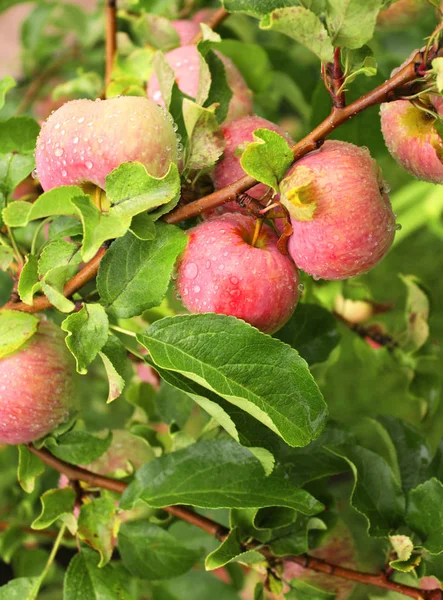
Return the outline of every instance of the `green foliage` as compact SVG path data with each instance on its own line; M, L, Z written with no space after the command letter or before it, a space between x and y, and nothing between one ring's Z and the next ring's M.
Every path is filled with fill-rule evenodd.
M0 357L3 357L16 351L28 341L34 334L37 330L39 319L32 315L14 311L2 310L0 314Z

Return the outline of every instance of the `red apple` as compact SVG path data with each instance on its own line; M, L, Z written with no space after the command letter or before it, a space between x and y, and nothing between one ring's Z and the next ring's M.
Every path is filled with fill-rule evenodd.
M443 183L443 142L435 127L435 119L427 112L418 108L406 100L399 100L388 103L381 104L381 128L388 150L397 162L410 173L420 179L435 183ZM443 99L433 95L427 97L430 109L443 117Z
M31 339L16 351L0 359L0 443L19 444L31 442L47 434L69 417L70 411L75 404L74 361L64 342L64 336L59 328L50 321L42 319L36 332Z
M255 247L251 245L255 226L254 218L238 214L226 214L206 221L190 230L188 246L180 260L176 285L184 305L190 312L199 313L212 312L235 316L248 322L264 332L271 333L280 328L290 317L297 303L299 294L299 279L296 267L288 256L281 254L277 247L278 237L270 227L263 225Z
M83 99L66 103L51 115L43 125L36 145L36 166L39 180L45 192L60 185L77 185L89 181L104 189L106 176L114 169L124 162L137 161L142 163L150 174L156 177L162 177L167 171L171 162L177 162L177 142L172 123L165 112L147 98L126 96L100 101L94 101Z
M384 29L400 29L410 24L418 17L420 12L423 10L425 3L418 0L398 0L379 13L377 20L377 24Z
M198 92L200 71L200 55L194 44L177 48L165 54L165 58L173 70L175 75L175 80L180 90L184 93L192 98L196 97ZM221 59L224 65L226 74L227 82L233 93L229 106L227 120L252 113L252 93L247 86L241 74L230 59L217 52L217 56ZM148 83L148 97L158 104L164 107L164 103L157 76L154 72Z
M362 274L374 267L384 256L392 244L395 232L395 218L384 185L379 168L366 149L342 141L326 141L320 149L305 156L292 167L281 184L281 200L291 215L293 234L289 241L289 251L296 265L315 278L342 279Z
M179 37L180 41L180 45L183 46L190 44L192 40L200 31L200 27L198 23L191 20L179 19L171 22Z

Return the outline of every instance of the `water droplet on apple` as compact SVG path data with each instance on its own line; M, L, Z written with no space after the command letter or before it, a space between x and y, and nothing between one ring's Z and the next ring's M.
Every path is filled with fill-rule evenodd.
M398 223L395 226L395 230L398 231L400 231L402 229L402 225Z
M63 155L64 151L62 148L56 148L54 152L55 156L60 157Z
M196 285L193 289L195 293L199 293L201 289L200 286Z
M76 144L78 143L79 139L80 138L76 137L73 139L73 143Z
M193 279L197 276L198 272L198 268L196 264L194 263L190 263L185 266L184 271L184 276L188 279Z
M67 176L67 172L66 170L62 170L62 176L65 177Z
M211 264L210 260L208 260L205 265L206 269L209 269L211 265Z
M230 281L233 285L237 285L239 281L237 277L232 277L231 276Z
M94 164L90 161L86 161L85 164L85 165L88 169L92 169L93 165Z
M57 130L60 128L60 124L58 123L53 127Z
M38 177L37 169L34 169L31 174L32 178L35 179Z
M83 123L85 119L83 118L85 117L82 117L77 120L77 121L79 124Z

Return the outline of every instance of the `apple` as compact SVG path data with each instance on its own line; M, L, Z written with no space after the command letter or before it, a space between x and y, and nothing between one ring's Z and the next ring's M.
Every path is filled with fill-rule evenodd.
M171 120L163 110L148 98L127 96L95 101L84 99L67 102L44 122L37 141L36 150L36 167L40 183L44 191L63 185L78 185L84 182L90 182L104 189L106 176L114 169L124 162L137 161L143 164L152 176L161 177L168 171L171 162L177 163L177 141Z
M190 44L192 40L200 31L200 27L199 23L190 20L180 19L171 22L179 37L180 41L180 45L183 46Z
M443 142L435 126L435 118L427 112L418 108L407 100L399 100L382 104L380 109L381 119L381 129L388 149L392 156L403 168L416 177L425 181L436 183L443 183ZM434 95L429 95L425 100L428 104L429 109L443 117L443 99Z
M379 168L366 149L341 141L326 141L320 149L305 156L292 167L280 185L281 201L290 212L293 234L289 240L288 249L297 266L317 279L343 279L362 274L374 267L385 255L393 242L395 231L395 219Z
M200 68L200 54L194 45L180 46L165 54L165 58L175 73L175 80L180 90L185 94L194 99L197 95L199 86ZM238 69L231 60L220 53L215 52L224 64L227 82L233 93L229 106L227 121L231 120L237 117L252 113L252 94ZM148 97L159 105L164 106L162 94L157 76L154 72L148 83Z
M209 22L212 17L214 16L217 11L217 9L207 8L203 8L198 11L192 16L192 20L198 24L203 22L205 23Z
M418 0L398 0L385 9L380 12L377 18L377 24L384 29L400 29L410 24L417 18L424 7L425 3Z
M276 332L291 316L299 297L299 279L297 269L289 257L280 253L277 247L278 236L268 225L263 225L255 246L251 245L255 227L255 220L251 217L239 214L228 213L203 222L189 231L189 243L179 262L176 287L185 307L192 313L214 312L220 314L231 315L244 320L266 333Z
M49 433L57 426L68 419L71 410L75 405L74 361L64 341L64 335L56 325L42 317L37 332L18 350L0 359L0 443L13 444L21 444L34 441Z
M289 144L293 142L284 129L274 123L256 115L237 118L223 125L222 130L226 143L224 154L215 167L213 173L213 180L215 189L221 189L231 184L245 175L240 163L241 153L249 143L253 141L253 132L258 129L268 129L274 131L284 137ZM242 211L236 201L232 201L206 213L206 216L213 216L220 213ZM258 200L264 195L269 188L263 184L259 184L249 189L247 194Z

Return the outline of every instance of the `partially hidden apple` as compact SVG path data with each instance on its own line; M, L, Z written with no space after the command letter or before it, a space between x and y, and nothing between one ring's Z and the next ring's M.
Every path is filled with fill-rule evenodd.
M127 96L95 101L83 99L68 102L56 111L44 122L37 141L36 150L36 167L39 180L44 191L63 185L78 185L84 182L90 182L104 189L106 176L114 169L124 162L138 161L143 164L151 176L160 177L166 174L172 161L177 163L177 140L171 119L164 110L147 98Z
M266 333L272 333L285 324L292 314L299 297L299 279L297 270L290 257L281 254L277 247L278 236L268 225L263 225L255 246L251 245L255 227L255 220L249 216L228 213L203 222L189 231L189 243L179 262L176 287L184 305L190 312L197 313L214 312L220 314L232 315L244 320Z
M362 274L374 267L386 254L393 242L395 231L395 220L380 169L370 155L368 150L343 141L326 141L320 149L303 157L290 170L280 185L281 201L290 212L293 231L288 247L290 254L297 266L317 279L322 278L330 280L347 278Z
M165 54L165 58L173 70L176 83L181 91L192 98L196 98L199 86L200 70L200 54L194 45L180 46ZM252 113L252 94L238 69L231 60L216 51L217 56L221 59L225 68L227 83L233 92L226 121L232 120L237 117ZM148 97L159 105L164 106L164 101L157 76L154 72L148 83Z
M200 31L200 26L198 23L191 20L182 19L178 19L171 22L179 37L180 41L180 45L183 46L190 44L192 40Z
M63 332L50 321L42 318L34 335L24 345L14 352L0 359L0 443L13 444L21 444L31 442L47 434L69 417L71 410L76 406L76 398L74 378L75 367L73 358L65 344Z

